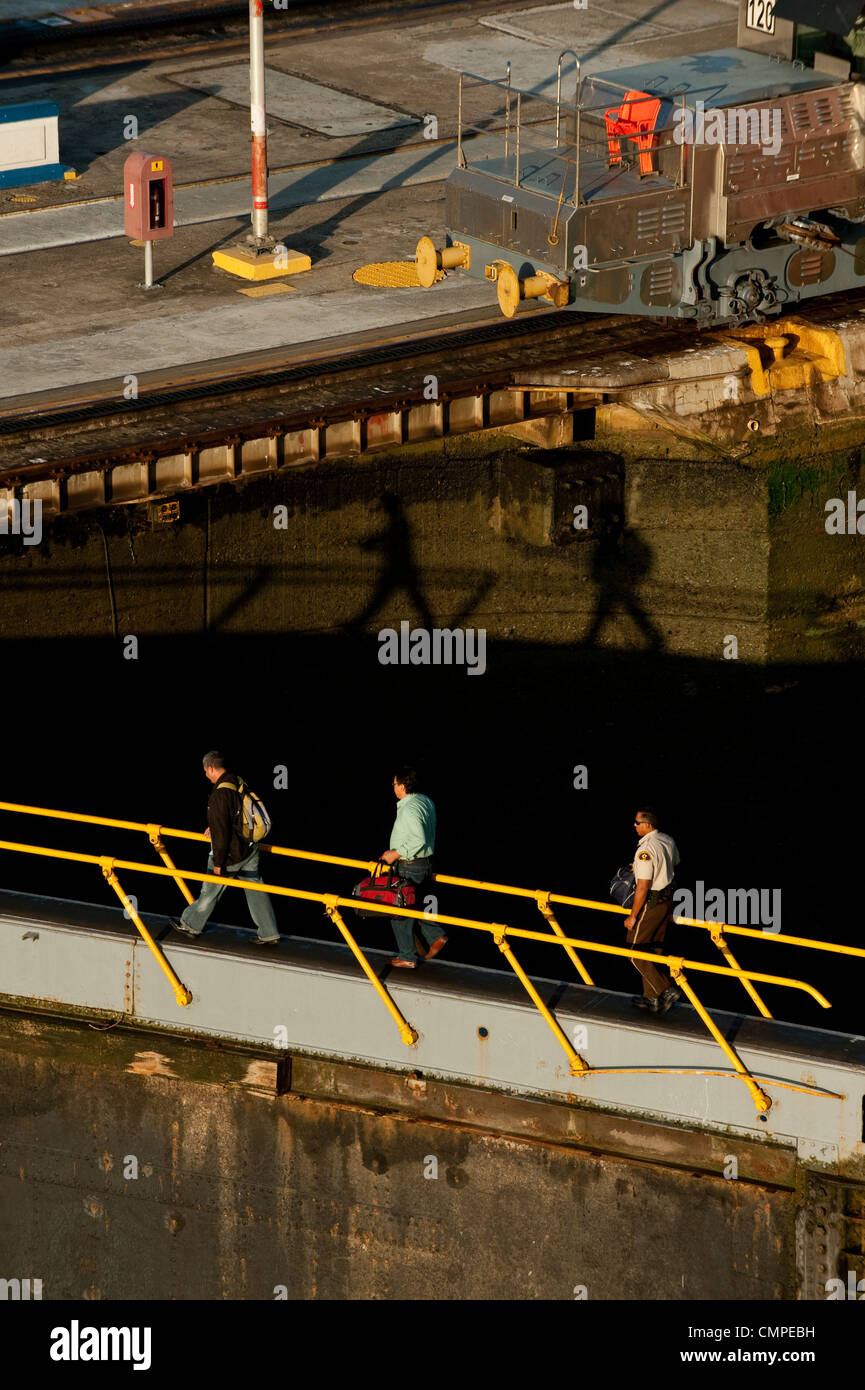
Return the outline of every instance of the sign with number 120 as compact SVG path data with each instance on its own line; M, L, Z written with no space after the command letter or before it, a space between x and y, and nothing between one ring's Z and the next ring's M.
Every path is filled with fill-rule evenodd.
M755 30L771 35L775 32L774 9L774 0L747 0L746 27Z

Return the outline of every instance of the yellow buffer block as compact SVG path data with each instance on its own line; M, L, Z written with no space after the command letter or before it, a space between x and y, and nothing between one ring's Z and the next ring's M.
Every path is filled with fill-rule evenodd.
M451 246L437 249L430 238L422 237L417 244L415 257L419 282L423 287L430 287L439 280L448 269L459 268L469 269L471 261L470 248L465 243L455 242Z
M557 307L564 307L568 304L569 290L568 281L561 281L544 271L520 279L509 262L497 260L485 267L485 277L496 283L499 307L506 317L514 318L521 300L542 297L549 300Z
M783 317L770 323L743 326L722 334L713 335L717 340L743 348L748 357L752 388L757 397L769 396L770 392L800 389L845 375L847 371L843 343L836 332L790 317Z
M250 247L234 246L226 250L214 251L212 255L214 264L221 269L251 281L262 281L299 273L311 269L311 260L308 255L280 246L265 255L256 254Z

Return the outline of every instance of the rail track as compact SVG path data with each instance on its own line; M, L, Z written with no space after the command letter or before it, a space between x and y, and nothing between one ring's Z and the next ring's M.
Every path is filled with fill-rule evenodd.
M411 325L413 332L342 345L338 350L285 360L285 352L259 353L253 365L248 358L205 363L179 380L176 371L149 374L137 400L124 400L119 392L77 398L68 391L20 406L0 402L0 488L7 491L40 485L56 499L55 511L84 510L83 491L96 492L95 506L163 497L179 490L238 479L251 472L363 453L368 449L469 432L562 413L562 402L574 403L573 393L513 389L513 375L529 353L533 362L571 360L579 342L583 355L634 337L634 322L538 309L511 323L491 316L480 322L458 322L431 332L422 324ZM138 470L135 494L121 496L109 480L115 471L131 465ZM425 391L431 372L438 382L434 399Z
M163 378L131 401L106 393L70 404L67 391L51 394L68 397L53 403L37 403L21 408L0 400L0 438L26 431L33 433L86 422L137 416L143 411L176 406L190 402L232 398L348 372L360 372L429 355L432 351L446 356L492 344L506 345L541 335L550 340L568 339L581 323L600 320L600 316L543 310L512 321L480 319L455 327L432 329L406 336L402 334L307 357L288 364L285 360L286 348L254 354L256 365L249 365L249 356L225 359L222 363L207 363L178 381L177 371L155 374Z
M85 71L134 63L245 51L248 47L246 0L179 0L175 3L157 3L105 11L105 18L67 25L45 25L38 20L0 23L1 83ZM332 0L324 5L311 0L294 0L289 9L265 13L265 38L300 39L397 23L406 24L433 16L493 12L499 7L495 0L348 0Z

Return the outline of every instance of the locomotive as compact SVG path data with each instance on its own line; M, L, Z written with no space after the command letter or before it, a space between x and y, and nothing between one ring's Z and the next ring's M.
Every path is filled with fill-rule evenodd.
M856 0L740 0L738 46L583 76L578 54L566 49L558 58L554 98L512 87L509 70L501 82L460 73L458 159L446 185L446 232L442 245L422 237L416 252L418 279L427 287L453 268L494 283L501 311L511 318L523 300L535 298L580 311L688 319L703 327L765 321L804 299L865 286L865 77L865 40ZM823 29L798 23L805 13ZM574 81L573 101L562 91Z

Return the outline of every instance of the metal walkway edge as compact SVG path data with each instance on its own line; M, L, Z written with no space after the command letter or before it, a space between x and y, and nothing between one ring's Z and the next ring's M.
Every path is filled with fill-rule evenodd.
M366 954L400 1009L417 1026L417 1040L409 1052L344 945L287 937L265 957L245 930L213 927L202 942L161 945L170 963L189 985L193 999L183 1011L176 1008L153 956L118 909L0 891L0 1007L106 1020L190 1038L218 1038L265 1050L267 1055L294 1054L353 1062L535 1098L544 1098L788 1145L807 1163L855 1173L865 1156L861 1135L865 1064L865 1039L717 1012L713 1018L773 1098L771 1114L758 1120L736 1073L720 1065L717 1048L694 1013L682 1006L658 1025L635 1017L624 996L605 990L538 978L533 983L569 1037L578 1039L592 1069L579 1077L571 1075L554 1037L515 979L494 971L440 961L417 979L392 981L385 952L370 949ZM146 918L155 939L169 937L166 919Z
M14 814L145 834L163 866L17 841L0 840L0 848L18 854L98 867L147 945L151 958L167 978L180 1008L202 1003L176 971L140 915L137 902L128 896L117 872L173 878L186 902L194 901L187 881L265 892L301 902L319 903L350 949L358 965L396 1025L404 1045L417 1047L421 1029L407 1018L354 937L344 918L345 909L356 908L356 900L332 893L312 892L261 881L243 883L176 867L166 847L165 838L205 842L203 833L143 823L0 801L0 810ZM550 931L541 932L508 925L436 912L430 916L444 925L489 933L569 1062L569 1075L585 1080L594 1072L630 1074L635 1067L593 1067L582 1054L584 1028L572 1040L515 957L512 942L530 940L564 949L580 976L590 986L593 982L580 954L655 960L653 955L631 945L617 947L564 934L553 911L552 903L622 914L626 909L581 898L436 873L436 882L534 901ZM771 1017L754 984L768 983L806 992L823 1008L831 1008L829 1001L814 987L796 978L741 969L721 932L754 937L762 934L744 928L681 918L687 925L708 930L727 964L715 965L671 955L665 958L671 974L733 1070L729 1073L698 1068L699 1074L735 1077L746 1086L759 1119L765 1124L774 1102L753 1072L707 1011L688 975L718 975L739 980L765 1017ZM817 1084L809 1072L797 1078L773 1078L774 1086L813 1099L844 1101L849 1097ZM374 869L363 861L265 844L268 854L322 864ZM859 958L865 957L864 949L777 934L768 940ZM363 915L428 920L427 915L417 910L366 902ZM695 1070L680 1064L656 1069L669 1075L684 1075ZM865 1141L858 1117L855 1122L856 1144ZM128 1006L129 970L123 1008ZM844 1126L849 1136L849 1115Z

